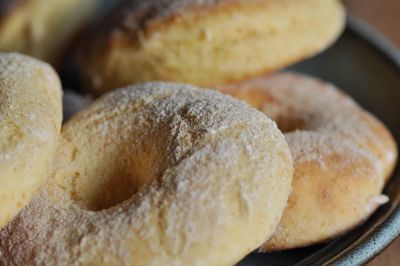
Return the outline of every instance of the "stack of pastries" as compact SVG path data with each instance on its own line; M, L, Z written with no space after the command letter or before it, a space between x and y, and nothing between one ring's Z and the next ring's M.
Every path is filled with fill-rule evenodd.
M47 64L29 56L13 53L0 53L0 265L233 265L253 251L268 252L302 247L327 241L350 230L364 221L381 205L390 199L381 193L397 161L397 148L392 136L383 124L335 86L305 75L278 71L283 68L323 51L337 39L345 26L345 12L339 0L123 0L86 35L76 50L75 66L81 78L81 87L96 99L62 125L62 92L58 74ZM21 52L53 63L62 57L62 52L74 39L72 32L78 31L99 7L100 1L81 1L9 0L0 5L0 50ZM69 12L59 12L64 6Z

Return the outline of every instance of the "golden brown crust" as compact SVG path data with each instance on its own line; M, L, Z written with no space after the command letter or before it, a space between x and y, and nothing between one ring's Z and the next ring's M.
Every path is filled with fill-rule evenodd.
M140 41L141 34L150 34L161 28L166 28L170 24L185 16L185 12L201 11L211 14L219 8L232 8L236 4L246 2L243 0L138 0L140 1L124 0L116 8L112 9L105 20L97 27L94 33L96 41L93 41L91 36L88 43L89 47L83 49L85 53L91 52L93 42L98 49L106 51L113 49L117 41L123 33L129 41Z
M335 40L343 28L344 22L344 13L341 4L335 0L322 1L308 0L294 1L290 0L278 1L266 0L180 1L124 1L104 23L100 26L82 49L77 59L85 85L97 95L118 87L139 82L157 80L166 80L190 83L205 87L255 76L261 73L270 72L320 52ZM254 54L260 54L255 58Z
M300 247L327 241L350 230L367 219L374 210L387 201L387 196L381 195L384 184L390 176L397 159L397 148L393 137L383 124L370 114L363 110L349 97L331 85L302 75L280 73L256 79L221 86L220 90L245 101L265 113L277 122L280 128L284 133L295 161L295 171L293 181L293 191L280 224L274 235L262 246L261 250L268 251Z
M179 13L183 13L195 9L211 9L222 3L227 3L238 2L238 0L147 0L143 1L123 1L112 13L111 23L107 22L104 26L106 26L106 30L127 30L131 32L134 32L138 30L145 30L153 24L161 20L167 20L178 15Z

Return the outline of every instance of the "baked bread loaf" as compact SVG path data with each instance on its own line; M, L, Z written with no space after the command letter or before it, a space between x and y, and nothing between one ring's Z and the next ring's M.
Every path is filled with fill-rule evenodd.
M284 73L280 73L265 77L222 86L221 90L247 102L265 113L277 122L280 129L284 132L293 156L295 167L293 182L293 191L277 231L260 249L268 251L300 247L328 240L351 229L365 220L382 204L388 200L387 196L382 195L382 190L394 167L397 156L396 144L386 127L369 113L365 111L349 97L333 86L303 75Z
M214 91L197 89L187 85L164 83L150 83L118 90L104 96L76 115L64 126L52 178L33 200L0 234L0 251L7 263L14 265L232 265L263 243L273 232L281 217L291 190L292 164L290 152L282 134L273 122L261 113L239 101Z
M115 12L105 17L103 24L95 29L94 36L90 36L78 59L78 63L81 75L86 87L94 93L99 94L118 87L142 81L164 80L185 82L205 87L238 80L276 70L318 53L332 43L342 31L345 19L344 10L339 0L201 0L124 0Z
M57 63L63 53L79 30L95 13L97 4L101 0L3 0L0 4L0 51L13 52L21 52L41 59L51 63Z
M6 54L0 53L0 229L30 201L42 182L48 175L60 132L62 116L61 105L61 86L57 75L49 65L28 57L16 54Z

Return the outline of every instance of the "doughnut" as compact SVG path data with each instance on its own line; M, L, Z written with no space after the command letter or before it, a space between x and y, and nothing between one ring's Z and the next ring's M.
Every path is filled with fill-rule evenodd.
M53 63L59 63L60 58L67 48L78 31L95 13L99 0L2 0L0 4L0 51L11 52L21 52L41 59Z
M206 87L239 80L275 70L301 60L322 51L336 39L344 27L344 9L338 0L183 0L124 0L104 21L88 39L78 55L77 64L85 88L98 95L114 88L138 82L158 80L184 82Z
M61 86L57 75L50 66L29 57L16 54L8 54L0 53L0 229L7 224L32 198L34 193L38 191L40 185L49 173L52 160L54 156L60 131L62 118L61 103Z
M397 148L392 136L382 123L369 113L365 111L348 96L333 86L303 75L288 73L278 73L266 77L220 86L220 90L245 101L254 107L262 111L277 122L279 128L284 132L294 160L293 191L289 199L288 204L276 232L261 248L262 251L280 250L305 246L325 241L344 233L366 220L379 206L388 200L387 196L382 195L382 190L392 171L397 157Z
M232 265L263 243L273 232L281 217L291 190L293 167L289 148L277 126L262 113L237 100L217 92L174 83L148 83L116 90L100 98L73 117L63 126L60 143L53 169L53 176L25 209L0 232L0 251L7 263L14 265Z

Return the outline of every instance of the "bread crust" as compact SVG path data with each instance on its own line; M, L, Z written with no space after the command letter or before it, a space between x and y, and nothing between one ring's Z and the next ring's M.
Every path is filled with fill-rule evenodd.
M151 0L153 1L125 1L99 26L83 48L78 58L78 64L86 87L97 95L117 87L142 81L163 80L186 82L206 87L251 77L261 73L270 72L313 55L326 48L337 38L344 26L344 11L339 2L334 0L323 1L305 0L264 1L258 0L187 1L183 0L167 1ZM253 55L259 54L260 58Z
M190 12L203 10L207 12L212 12L217 8L228 7L235 3L241 2L237 0L174 0L170 1L166 0L150 0L148 1L122 1L118 8L112 11L112 20L103 24L105 31L125 30L134 33L139 30L149 33L156 31L157 23L159 27L164 23L178 19L187 12Z

